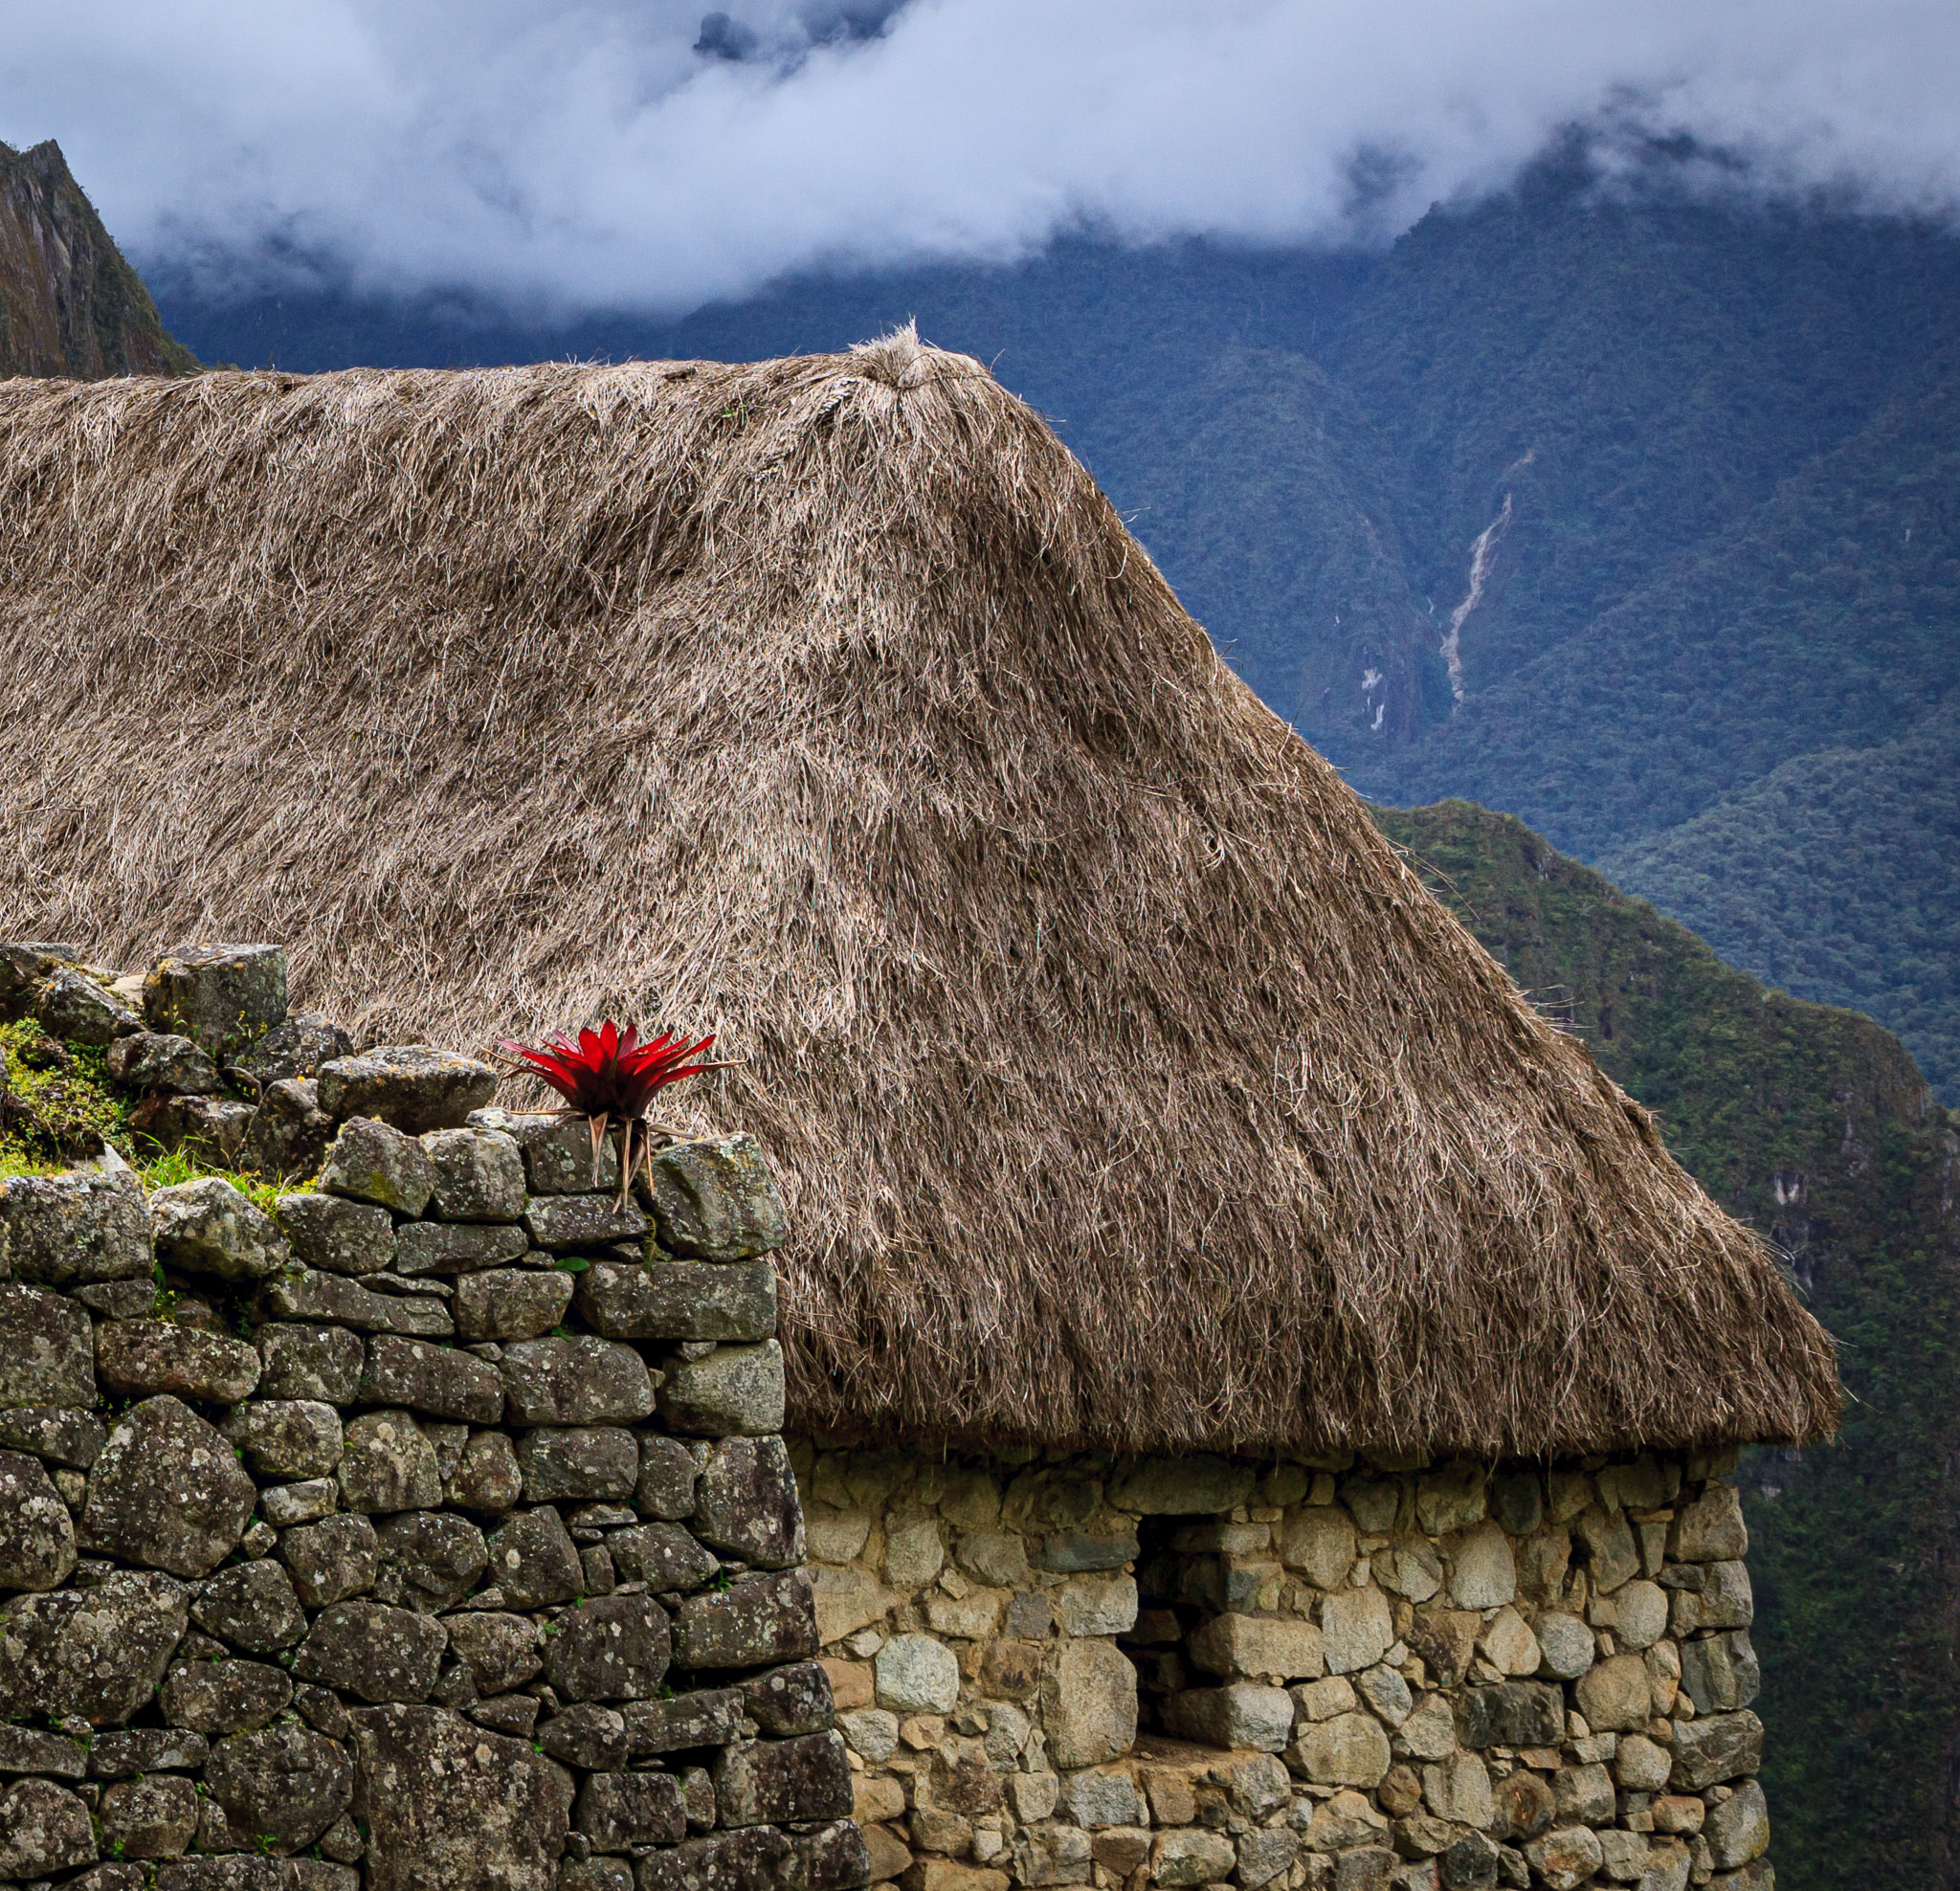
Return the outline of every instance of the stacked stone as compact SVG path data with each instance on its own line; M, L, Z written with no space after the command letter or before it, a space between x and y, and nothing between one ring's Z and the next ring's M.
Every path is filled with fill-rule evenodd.
M145 1192L117 1162L0 1184L0 1891L60 1884L85 1891L835 1891L868 1876L803 1562L805 1528L785 1446L773 1251L785 1234L773 1185L746 1137L671 1146L623 1207L612 1147L595 1159L585 1122L487 1109L494 1070L415 1046L325 1058L305 1098L327 1125L318 1184L279 1195L269 1214L218 1176ZM266 960L227 947L173 987L184 1022L239 1016L237 972Z
M1006 1891L1013 1885L1315 1887L1315 1891L1474 1891L1492 1885L1762 1891L1772 1885L1749 1629L1752 1606L1732 1457L1629 1457L1544 1467L1357 1462L1348 1455L1261 1467L1204 1457L1143 1461L1021 1452L963 1460L903 1450L800 1449L818 1619L874 1872L913 1891Z

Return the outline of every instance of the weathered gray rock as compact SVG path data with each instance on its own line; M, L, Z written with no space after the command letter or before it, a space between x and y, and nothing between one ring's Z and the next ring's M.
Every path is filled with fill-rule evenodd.
M163 1393L228 1405L246 1399L259 1383L262 1363L253 1346L213 1332L147 1319L105 1322L95 1334L97 1373L113 1392L142 1396Z
M1041 1699L1050 1754L1057 1766L1066 1769L1102 1764L1127 1750L1134 1743L1136 1728L1136 1669L1110 1642L1084 1638L1068 1642L1041 1681Z
M547 1505L511 1517L489 1537L490 1582L513 1608L533 1609L571 1600L584 1589L584 1572L577 1551L555 1507Z
M354 1694L368 1702L422 1701L435 1684L448 1634L434 1617L367 1600L349 1600L322 1609L293 1657L293 1672L301 1678Z
M570 1705L543 1723L537 1729L538 1742L547 1753L569 1766L590 1770L614 1770L626 1765L627 1749L626 1724L622 1714L612 1707L594 1702L581 1702Z
M470 1112L486 1105L499 1080L495 1068L459 1054L420 1046L389 1046L323 1063L318 1076L322 1107L337 1119L368 1118L387 1123L410 1135L463 1125Z
M109 1046L117 1037L142 1030L143 1019L97 981L70 967L53 971L34 990L34 1013L37 1021L51 1036L73 1043L94 1046Z
M508 1511L520 1502L522 1495L522 1476L510 1439L500 1432L479 1432L468 1438L455 1469L445 1480L447 1502L459 1507L493 1514Z
M0 1789L0 1873L11 1879L44 1879L48 1873L94 1862L98 1855L87 1805L76 1793L50 1781L29 1778L16 1780Z
M162 1150L182 1152L208 1164L229 1167L238 1164L256 1113L255 1105L229 1097L170 1094L147 1097L130 1115L130 1128L145 1142Z
M833 1731L778 1741L742 1741L720 1749L712 1769L721 1823L732 1827L849 1817L852 1806L851 1775L843 1739Z
M315 1522L340 1508L340 1492L337 1480L328 1476L286 1484L260 1486L259 1506L265 1522L278 1530Z
M380 1271L392 1265L395 1241L394 1222L386 1208L311 1190L281 1196L275 1207L275 1218L289 1244L294 1258L303 1267L356 1277Z
M449 1337L455 1329L447 1308L433 1296L374 1292L351 1279L311 1270L282 1275L268 1282L263 1294L264 1308L276 1321L323 1322L370 1332L391 1332L419 1337Z
M1747 1631L1737 1631L1698 1637L1683 1643L1681 1649L1682 1683L1700 1714L1705 1716L1748 1707L1761 1689L1761 1671Z
M527 1433L518 1441L517 1454L526 1503L545 1503L575 1499L631 1498L638 1474L638 1442L631 1432L618 1427L541 1428Z
M468 1341L527 1340L548 1334L562 1320L573 1295L573 1276L554 1270L497 1269L462 1275L457 1280L453 1307L458 1334Z
M55 1720L76 1715L96 1724L120 1724L151 1699L188 1625L188 1595L180 1584L162 1574L127 1571L114 1574L90 1591L64 1590L19 1597L0 1613L0 1698L14 1711L36 1713Z
M501 1416L503 1403L502 1385L496 1366L464 1353L407 1338L378 1334L368 1343L367 1365L359 1395L363 1403L391 1405L460 1422L493 1426Z
M687 1596L674 1623L674 1655L678 1664L692 1669L722 1669L776 1665L815 1656L819 1646L813 1596L807 1573L799 1569L744 1578L720 1591Z
M759 1568L779 1568L802 1562L807 1552L803 1515L787 1448L780 1436L724 1438L711 1447L698 1484L693 1531L705 1545Z
M516 1223L523 1213L526 1192L523 1163L517 1140L503 1131L473 1127L432 1130L420 1139L436 1173L430 1212L445 1222Z
M0 1407L88 1407L96 1403L92 1327L86 1313L61 1295L0 1279Z
M747 1702L739 1689L702 1689L664 1699L627 1702L621 1709L627 1730L629 1752L638 1758L727 1744L739 1736Z
M686 1821L679 1785L670 1776L662 1773L614 1771L588 1775L580 1791L575 1819L576 1829L587 1836L594 1852L619 1854L640 1845L676 1843L686 1836Z
M165 1266L239 1281L263 1279L291 1263L291 1251L273 1220L222 1177L206 1177L156 1190L150 1198L157 1257Z
M1520 1681L1467 1689L1457 1701L1459 1736L1465 1746L1478 1750L1494 1746L1559 1746L1565 1730L1564 1696L1557 1686L1535 1682Z
M633 1423L654 1411L654 1387L640 1354L630 1346L593 1337L526 1341L506 1347L500 1363L510 1422L523 1426L552 1425L563 1426Z
M646 1594L619 1594L590 1599L559 1616L546 1635L546 1679L564 1701L615 1701L644 1699L654 1695L666 1675L672 1656L669 1617L661 1607Z
M1283 1688L1242 1680L1223 1687L1190 1687L1170 1697L1164 1704L1165 1729L1178 1737L1225 1747L1279 1753L1286 1747L1291 1731L1294 1705ZM1370 1715L1343 1715L1316 1725L1303 1735L1302 1749L1310 1755L1342 1740L1345 1723L1363 1723L1380 1747L1381 1766L1370 1785L1388 1769L1387 1737ZM1332 1774L1307 1770L1310 1779L1333 1778Z
M91 1413L65 1406L34 1405L15 1408L0 1407L0 1449L23 1452L60 1467L86 1470L93 1464L109 1434ZM0 1348L9 1343L0 1335Z
M724 1139L676 1144L654 1153L650 1168L654 1209L662 1246L672 1253L711 1261L732 1261L765 1254L779 1248L787 1237L787 1225L771 1175L752 1137L740 1135Z
M305 1633L305 1617L290 1577L279 1563L268 1558L240 1565L211 1577L198 1588L190 1606L191 1618L202 1630L250 1654L269 1655L296 1644Z
M534 1196L527 1201L523 1222L536 1247L561 1253L602 1250L619 1243L641 1241L653 1224L631 1198L623 1207L610 1194Z
M210 1756L209 1743L204 1736L184 1728L143 1727L98 1733L87 1750L87 1770L93 1777L110 1779L161 1771L195 1772L201 1770Z
M493 1696L528 1681L544 1668L538 1626L521 1615L496 1611L474 1611L444 1617L451 1656L466 1667L479 1695Z
M106 1068L111 1079L125 1087L149 1092L210 1096L222 1093L223 1083L216 1065L210 1056L190 1039L180 1035L141 1031L120 1036L110 1046Z
M434 1188L434 1168L418 1141L390 1123L363 1115L354 1115L343 1123L320 1172L320 1191L381 1207L408 1216L421 1215Z
M635 1497L635 1506L642 1515L669 1521L683 1521L693 1514L698 1477L705 1462L705 1445L652 1433L640 1436L640 1475Z
M78 1561L74 1528L69 1511L38 1458L0 1450L0 1590L50 1591L68 1579Z
M793 1842L775 1827L758 1826L687 1841L675 1847L650 1851L638 1864L638 1891L769 1891L790 1881L788 1874L800 1862ZM1086 1881L1086 1875L1079 1874L1072 1881ZM945 1879L949 1890L958 1880ZM1061 1883L1060 1878L1036 1880Z
M773 1262L760 1259L725 1264L656 1260L637 1265L594 1264L578 1280L578 1309L594 1330L612 1338L757 1343L774 1335L777 1323L777 1284Z
M1597 1650L1593 1632L1575 1616L1557 1612L1540 1616L1536 1631L1541 1652L1540 1674L1549 1679L1573 1680L1584 1674L1593 1663Z
M0 1724L0 1774L40 1773L62 1778L80 1778L89 1770L96 1741L87 1749L77 1741L10 1723Z
M695 1590L719 1572L720 1563L690 1532L675 1524L657 1522L617 1531L609 1536L606 1544L617 1572L627 1580L647 1582L656 1592Z
M338 1474L346 1509L371 1515L439 1507L443 1500L441 1476L434 1451L407 1411L393 1410L366 1413L345 1427L345 1451Z
M702 1436L760 1435L782 1432L787 1399L781 1345L772 1338L756 1346L721 1346L702 1358L675 1362L659 1390L659 1413L675 1431Z
M355 1812L370 1829L364 1867L368 1891L553 1891L557 1860L568 1824L574 1789L568 1775L524 1742L490 1733L446 1709L390 1706L358 1711L352 1742L356 1769Z
M483 1223L424 1222L406 1224L397 1234L395 1271L410 1276L439 1274L468 1274L484 1269L501 1267L523 1257L530 1248L525 1233L519 1227Z
M326 1401L262 1398L251 1401L231 1414L223 1428L226 1437L244 1450L250 1466L261 1476L285 1479L312 1479L327 1477L339 1467L344 1452L344 1431L338 1412Z
M335 1121L319 1107L317 1081L311 1079L281 1079L265 1086L240 1153L242 1167L273 1179L299 1180L318 1173L335 1135Z
M348 1808L352 1799L353 1767L344 1746L307 1727L287 1724L221 1739L214 1744L204 1779L211 1794L222 1805L233 1827L282 1849L311 1846Z
M102 1791L97 1817L101 1844L118 1859L144 1859L180 1857L188 1850L198 1830L199 1805L195 1785L186 1778L164 1775L121 1781Z
M1760 1783L1752 1778L1739 1787L1731 1797L1710 1810L1703 1831L1715 1868L1726 1871L1748 1865L1766 1852L1770 1841L1770 1824L1766 1796Z
M259 1389L262 1398L326 1402L338 1405L352 1402L366 1357L362 1341L355 1333L335 1325L306 1325L272 1323L259 1327L255 1337L263 1367Z
M1585 1825L1553 1828L1526 1848L1526 1856L1537 1880L1551 1891L1570 1891L1590 1881L1603 1861L1599 1837Z
M1363 1671L1378 1662L1394 1639L1393 1620L1386 1595L1376 1587L1358 1590L1343 1590L1329 1596L1323 1606L1322 1620L1325 1657L1329 1674L1349 1674Z
M1686 1562L1738 1561L1746 1557L1748 1540L1737 1490L1731 1485L1710 1483L1699 1498L1679 1507L1669 1530L1668 1556Z
M292 1699L292 1682L280 1666L248 1660L219 1658L174 1661L161 1691L159 1704L167 1723L210 1737L262 1727L286 1708Z
M357 1047L351 1034L316 1012L291 1013L261 1036L249 1050L231 1060L228 1067L235 1076L247 1079L246 1088L264 1088L281 1080L313 1079L325 1062L355 1054Z
M0 1019L15 1019L29 1014L35 987L64 965L80 961L83 949L78 945L56 942L24 941L0 943Z
M129 1172L82 1168L49 1176L18 1176L0 1182L0 1278L10 1272L15 1280L58 1285L137 1279L148 1276L153 1268L150 1213L140 1185Z
M469 1126L508 1133L519 1146L524 1166L528 1192L533 1195L594 1192L617 1193L619 1181L617 1146L611 1137L601 1144L595 1164L587 1120L566 1112L509 1112L493 1108L475 1111L468 1120Z
M376 1535L383 1567L394 1570L409 1591L409 1599L418 1608L441 1609L451 1607L473 1590L485 1569L488 1552L482 1531L465 1520L440 1511L413 1511L391 1517L377 1526Z
M239 1543L256 1502L256 1487L220 1434L175 1397L162 1394L136 1405L116 1427L91 1472L78 1538L85 1546L180 1576L199 1578L211 1572Z
M309 1608L322 1608L373 1588L378 1572L378 1540L373 1525L365 1515L333 1515L312 1524L282 1531L277 1550L302 1602Z
M1751 1711L1744 1710L1676 1724L1671 1784L1676 1791L1693 1792L1739 1776L1756 1774L1761 1769L1763 1724Z
M1257 1473L1252 1467L1211 1455L1195 1454L1188 1457L1141 1458L1133 1463L1111 1484L1109 1502L1117 1508L1141 1514L1207 1515L1227 1512L1248 1502Z
M740 1689L747 1714L766 1736L784 1738L827 1731L835 1718L835 1699L829 1674L817 1661L803 1661L786 1665L742 1682Z
M207 1051L226 1059L243 1053L286 1016L286 956L283 946L199 943L181 946L156 963L144 981L144 1013L152 1031L186 1035Z

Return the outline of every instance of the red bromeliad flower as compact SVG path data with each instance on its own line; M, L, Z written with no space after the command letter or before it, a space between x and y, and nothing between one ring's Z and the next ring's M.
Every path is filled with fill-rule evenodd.
M594 1182L598 1175L598 1154L609 1129L618 1129L621 1139L621 1203L625 1201L635 1164L650 1164L651 1132L643 1115L648 1102L663 1087L706 1071L728 1067L725 1063L691 1061L716 1041L711 1034L690 1044L676 1034L664 1034L642 1044L635 1028L607 1019L598 1030L581 1029L576 1045L561 1034L534 1047L503 1039L501 1048L566 1100L568 1113L588 1117L592 1140Z

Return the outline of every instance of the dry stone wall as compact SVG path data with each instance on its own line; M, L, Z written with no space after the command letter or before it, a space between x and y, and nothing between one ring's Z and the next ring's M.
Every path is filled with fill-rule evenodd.
M113 1154L67 1172L0 1181L0 1885L122 1891L843 1891L870 1875L813 1612L799 1499L786 1446L772 1251L785 1234L772 1184L746 1138L670 1146L623 1206L611 1148L597 1172L584 1122L490 1109L494 1070L423 1046L362 1050L324 1019L287 1016L283 954L272 946L189 948L127 980L55 946L0 946L0 1017L37 1019L51 1047L96 1045L156 1141L279 1176L315 1176L262 1206L214 1174L149 1191Z
M820 1633L874 1874L909 1891L1009 1891L1009 1886L1272 1886L1274 1891L1480 1891L1490 1886L1763 1891L1771 1886L1744 1530L1728 1456L1601 1457L1552 1466L1358 1462L1348 1457L1256 1465L1209 1457L1142 1461L1018 1453L986 1458L796 1443Z

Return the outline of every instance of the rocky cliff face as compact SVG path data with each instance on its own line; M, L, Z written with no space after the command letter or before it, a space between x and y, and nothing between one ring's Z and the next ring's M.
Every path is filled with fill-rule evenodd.
M49 141L21 153L0 144L0 375L48 375L94 379L122 374L183 374L196 369L196 360L166 332L148 292L118 249L70 170L58 145Z

